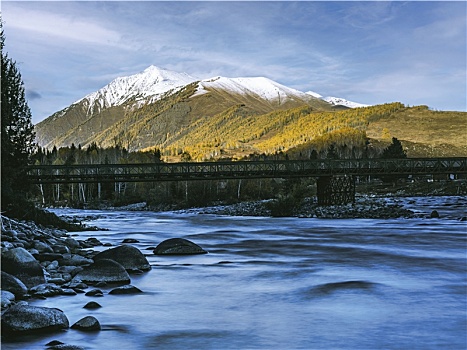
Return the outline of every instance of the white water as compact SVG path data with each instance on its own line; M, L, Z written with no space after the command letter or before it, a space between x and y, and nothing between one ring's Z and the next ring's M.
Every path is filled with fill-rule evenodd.
M137 238L141 243L133 244L145 253L153 268L150 272L132 278L132 284L145 291L139 295L106 295L100 298L87 297L82 294L31 301L35 305L62 308L72 324L86 315L94 315L104 328L98 333L85 333L74 330L43 336L26 337L14 343L2 342L2 349L44 349L46 343L54 339L91 349L394 349L466 349L467 312L466 247L466 223L457 220L465 214L466 197L441 198L415 199L410 206L428 214L435 208L440 212L442 219L345 220L239 217L168 213L67 210L56 210L61 215L99 215L90 224L111 230L79 233L78 239L94 237L117 246L124 238ZM170 237L183 237L193 241L210 252L206 255L162 257L153 255L149 248ZM82 309L92 299L104 306L96 310Z

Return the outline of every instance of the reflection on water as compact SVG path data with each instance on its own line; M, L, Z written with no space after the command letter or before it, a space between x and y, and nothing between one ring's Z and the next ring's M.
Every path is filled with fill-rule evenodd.
M140 240L136 245L147 256L153 268L147 274L132 276L132 284L145 291L138 295L106 295L96 300L104 307L94 310L83 309L84 304L94 299L81 294L73 297L58 297L34 301L34 305L57 307L64 311L72 324L86 315L94 315L104 327L101 332L89 334L73 330L46 336L24 338L16 343L2 343L4 349L44 349L47 342L54 339L91 349L437 349L466 349L467 310L466 251L466 223L457 219L465 215L465 198L428 198L429 205L443 214L444 219L344 220L237 217L165 213L85 211L100 218L91 223L111 231L80 233L78 239L93 237L117 245L126 237ZM210 254L191 256L153 256L150 248L170 237L184 237L202 246ZM427 212L427 199L413 199L410 205L415 209ZM83 215L83 211L58 210L58 214Z

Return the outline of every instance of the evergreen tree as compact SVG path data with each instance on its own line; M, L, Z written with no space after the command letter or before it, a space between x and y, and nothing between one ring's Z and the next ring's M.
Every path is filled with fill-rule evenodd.
M386 159L403 158L407 158L406 152L405 152L401 143L397 138L393 137L392 139L392 143L384 150L381 156L382 158Z
M388 159L394 159L407 158L406 152L404 150L401 143L397 138L393 137L391 145L388 146L383 152L381 156L381 158ZM395 185L398 180L399 179L403 178L406 176L389 175L387 176L382 177L383 182L391 182Z
M25 194L28 189L26 178L26 166L30 163L32 153L35 147L34 140L35 136L31 113L26 101L23 83L21 75L16 66L16 62L9 58L7 53L4 52L4 37L2 21L0 17L0 38L1 60L1 171L1 187L2 211L6 209L10 204L18 202Z
M334 144L331 144L328 149L326 158L329 159L337 159L339 158L337 153L336 148Z

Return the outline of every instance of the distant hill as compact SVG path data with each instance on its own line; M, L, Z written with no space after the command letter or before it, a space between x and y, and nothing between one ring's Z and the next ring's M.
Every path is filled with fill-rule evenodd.
M389 142L391 137L396 137L402 141L410 156L432 156L467 155L465 132L467 128L467 112L434 112L425 107L406 107L399 103L394 103L377 106L367 106L337 98L322 99L320 94L310 92L304 93L263 77L245 78L216 77L200 81L184 73L178 73L152 66L140 73L129 77L118 78L100 90L88 95L36 125L37 140L40 145L47 148L75 145L85 146L95 143L102 147L120 146L130 150L141 150L160 149L166 160L175 161L187 156L194 160L226 158L241 158L251 154L288 152L307 157L312 149L325 150L329 143L340 143L343 151L348 152L349 156L365 143L367 136L374 140L374 144L382 147Z

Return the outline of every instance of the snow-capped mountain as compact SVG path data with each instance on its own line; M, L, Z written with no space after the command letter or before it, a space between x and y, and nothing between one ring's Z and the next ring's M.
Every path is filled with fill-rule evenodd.
M142 148L166 141L168 135L174 135L180 131L180 127L190 125L192 121L204 116L213 116L239 106L245 106L250 114L257 115L307 105L315 111L330 111L335 103L353 107L359 107L363 105L349 102L342 99L328 101L315 92L302 92L286 86L264 77L247 77L237 78L217 77L201 80L187 74L172 71L154 66L150 66L140 73L115 79L107 85L95 92L91 93L36 125L36 139L39 145L49 147L76 144L86 145L92 142L109 146L129 137L125 136L133 128L132 135L138 135L137 147ZM160 105L144 110L143 106L155 104L164 101Z
M314 97L319 98L335 106L340 105L340 106L344 106L350 108L368 107L369 105L350 101L343 98L328 96L329 97L324 97L321 95L315 92L311 91L307 91L306 93Z
M256 95L265 100L277 100L281 102L297 97L301 99L307 99L308 95L300 91L290 88L264 77L252 77L236 78L217 77L200 81L197 92L194 96L206 93L213 89L218 89L232 92L233 93L241 95Z
M186 73L180 73L155 66L151 66L141 72L127 77L118 77L104 87L76 101L73 105L81 104L89 116L107 108L121 105L132 100L132 105L138 107L145 103L155 102L167 93L175 93L187 85L199 80L198 88L194 96L202 95L213 89L223 90L242 95L255 95L263 100L284 102L291 99L297 99L306 100L310 97L321 99L333 105L343 105L351 108L367 106L335 97L323 97L319 94L311 91L305 93L283 85L264 77L226 78L221 76L203 80L198 79ZM62 114L56 114L56 118Z
M306 94L310 95L316 98L320 98L321 99L322 97L323 96L315 92L311 91L307 91Z
M329 97L323 97L322 99L334 105L338 105L345 106L351 108L367 107L370 105L349 101L345 99L337 97L327 96Z
M74 103L86 102L88 109L95 111L95 107L102 109L120 105L133 98L135 102L142 101L149 102L149 100L157 100L159 96L171 90L175 92L181 88L199 79L197 79L185 73L180 73L161 68L154 66L150 66L142 72L130 76L117 78L107 85L99 90L88 95Z

